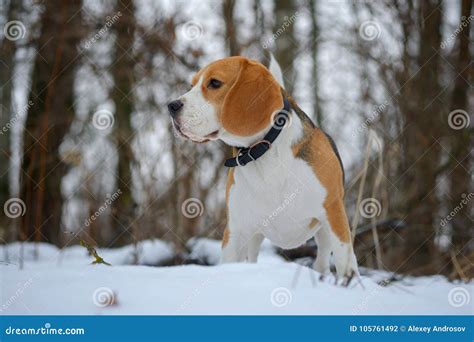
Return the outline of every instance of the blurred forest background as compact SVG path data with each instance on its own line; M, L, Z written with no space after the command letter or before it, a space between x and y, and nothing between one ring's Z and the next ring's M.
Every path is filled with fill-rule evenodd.
M186 242L194 236L221 238L225 222L225 169L222 164L229 150L222 143L193 144L174 136L165 103L186 91L193 73L209 62L230 55L242 55L266 62L271 51L282 66L287 89L313 120L336 140L346 169L346 204L355 234L355 249L360 265L411 274L444 274L454 278L470 278L474 275L473 174L473 7L472 0L388 0L384 1L302 0L224 0L220 1L84 0L0 0L0 164L1 242L32 241L67 246L83 240L92 245L114 247L155 238L174 242L178 254L172 264L186 262ZM281 252L290 259L316 255L315 245L309 244L301 249Z

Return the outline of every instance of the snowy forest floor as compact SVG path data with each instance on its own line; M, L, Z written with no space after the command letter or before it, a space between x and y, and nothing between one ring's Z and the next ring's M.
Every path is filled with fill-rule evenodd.
M319 274L297 263L284 261L271 244L265 241L257 264L230 264L214 266L189 265L166 267L148 266L161 264L173 257L172 246L159 240L150 240L139 243L138 265L132 265L135 248L130 246L114 249L98 249L99 254L113 266L91 264L92 258L84 247L74 246L60 250L52 245L25 243L23 247L23 268L19 268L20 243L0 246L0 313L4 315L60 314L94 314L103 315L126 314L163 314L170 315L207 314L257 314L282 315L289 314L322 315L408 315L414 314L443 315L465 315L474 313L471 297L474 289L473 283L451 283L441 276L419 277L406 277L378 285L393 277L391 273L361 268L361 279L354 279L348 287L337 285L332 275L321 279ZM192 257L213 265L218 262L220 250L218 241L197 238L189 244Z

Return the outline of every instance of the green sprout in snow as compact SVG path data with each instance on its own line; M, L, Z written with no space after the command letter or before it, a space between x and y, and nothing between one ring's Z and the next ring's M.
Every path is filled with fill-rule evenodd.
M110 266L111 266L111 264L107 262L101 257L98 254L94 247L90 246L88 243L81 239L80 241L80 245L86 248L91 256L92 256L96 259L91 263L94 264L104 264Z

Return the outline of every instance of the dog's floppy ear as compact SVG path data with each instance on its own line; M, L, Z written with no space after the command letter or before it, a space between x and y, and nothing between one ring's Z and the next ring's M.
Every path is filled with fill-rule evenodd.
M221 114L221 122L223 126L229 133L241 136L252 136L265 128L269 125L273 113L283 107L283 101L281 93L280 86L268 70L262 65L256 62L242 58L239 74L235 82L227 94L224 101Z

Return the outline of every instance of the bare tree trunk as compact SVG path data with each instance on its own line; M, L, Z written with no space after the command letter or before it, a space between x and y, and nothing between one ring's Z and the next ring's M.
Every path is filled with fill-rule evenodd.
M9 186L10 174L10 162L11 152L10 148L11 140L10 140L12 125L19 120L19 113L12 113L12 93L13 83L12 78L14 67L14 61L16 49L16 45L14 41L4 37L0 50L0 142L0 204L3 208L4 203L8 200L10 192ZM20 10L21 4L11 0L8 8L5 12L5 22L15 20ZM2 215L0 221L0 229L8 223L7 217ZM16 232L12 231L5 239L16 239ZM11 226L14 226L13 221Z
M450 184L449 205L449 210L459 207L459 211L453 218L451 222L452 226L452 243L455 250L454 252L463 251L464 244L470 240L473 235L473 231L472 222L469 218L469 206L460 202L473 191L470 171L470 166L472 159L471 153L473 149L473 135L468 126L460 130L452 130L449 132L451 139L451 146L450 157L453 167L452 171L449 175ZM473 5L473 0L463 0L460 15L460 22L466 20L467 25L457 37L459 49L455 70L456 78L452 96L451 110L462 110L470 114L468 99L469 79L472 75L469 65L472 60L469 49L469 35L471 31L471 22L465 19L470 16Z
M223 4L223 16L225 21L226 31L226 44L228 48L229 52L231 56L236 56L240 55L240 46L238 42L237 37L236 29L234 19L234 14L235 0L224 0Z
M21 234L22 239L29 239L34 237L35 241L47 241L58 244L61 226L62 206L61 181L66 172L66 165L59 156L59 147L69 129L71 123L74 117L73 102L73 86L75 71L79 58L77 47L81 39L82 32L80 28L81 20L81 0L72 0L66 3L62 1L49 1L45 3L41 19L41 32L36 45L41 47L41 57L38 53L35 58L31 88L29 98L32 104L28 111L23 138L24 143L21 173L22 180L21 187L21 197L26 205L26 212L22 220Z
M404 232L410 235L405 238L403 258L396 263L400 271L409 271L432 263L437 252L434 244L435 232L435 214L439 208L438 198L435 190L437 177L436 172L440 159L440 145L434 140L440 138L443 125L441 109L442 105L438 96L440 92L439 65L440 57L433 48L440 46L442 21L441 1L421 2L419 13L419 22L423 24L420 29L419 49L420 53L418 59L419 71L409 82L413 84L411 90L415 89L415 94L402 94L406 99L415 96L416 101L403 112L406 128L403 134L404 142L404 169L400 177L400 190L404 192L405 210L408 214L407 219L410 228ZM416 252L416 258L412 257Z
M133 155L131 144L133 137L133 130L131 124L131 116L134 108L133 104L134 98L133 92L134 78L134 70L135 62L133 56L133 46L136 27L133 2L132 0L122 0L117 2L117 12L121 13L120 18L115 25L116 34L115 51L115 58L112 69L115 85L112 94L112 98L115 104L115 128L114 135L117 146L118 160L117 189L121 189L121 195L113 202L112 211L112 225L115 226L120 238L119 243L127 242L129 237L125 232L131 232L131 225L134 215L135 203L132 196L132 185L131 168L133 161Z
M309 10L311 14L311 24L312 28L311 33L311 37L312 45L311 43L312 65L312 81L313 89L312 87L313 99L313 114L317 124L321 128L323 128L323 119L324 119L321 106L321 99L319 95L319 66L318 62L319 40L319 29L317 19L317 11L316 4L315 0L309 0Z
M264 35L266 30L265 23L265 18L264 13L261 2L257 0L254 0L253 5L254 18L255 26L256 33L255 34L257 40L261 45L261 40Z
M273 33L276 38L275 41L275 57L281 66L287 92L291 95L293 95L294 84L295 80L295 71L293 63L296 57L298 49L298 46L294 32L294 22L289 18L295 18L297 11L295 0L276 0L274 9L275 15L275 20L273 29Z
M178 144L177 139L174 133L171 134L171 148L174 176L173 183L171 184L172 190L169 195L170 199L169 201L170 203L168 209L171 214L171 225L170 229L174 230L174 233L178 235L171 234L173 242L175 243L177 250L182 251L183 249L183 245L178 237L181 232L182 215L180 199L179 192L179 182L178 178L180 174L179 170L180 168L180 155L179 151L180 147Z
M180 230L182 234L180 243L185 243L189 239L195 236L196 231L196 227L200 219L200 215L183 215L188 209L182 210L182 206L185 201L190 201L190 199L195 196L193 190L195 190L194 182L194 178L195 172L191 169L188 169L194 167L188 163L182 162L181 165L188 164L184 167L190 171L186 173L180 183L181 192L180 197L180 205L178 208L181 214ZM203 203L205 203L206 197L199 197L198 199Z

